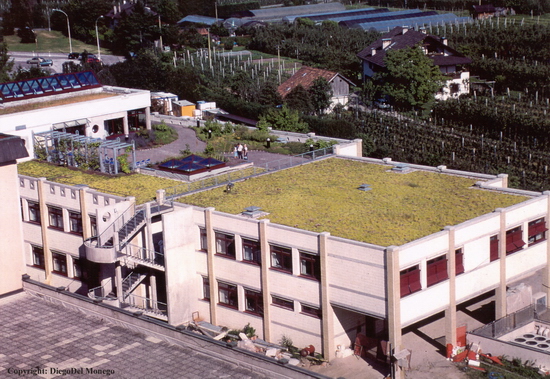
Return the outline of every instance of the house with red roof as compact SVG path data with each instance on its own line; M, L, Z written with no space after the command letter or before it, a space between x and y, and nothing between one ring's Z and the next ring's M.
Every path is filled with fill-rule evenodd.
M459 97L460 95L469 93L469 72L466 66L471 63L471 59L465 56L447 45L447 38L427 34L425 30L419 31L405 27L396 27L376 41L358 53L358 57L362 60L363 74L364 77L373 77L376 73L385 71L385 64L384 59L388 51L403 49L420 45L423 51L433 62L447 78L446 85L435 95L436 99L442 100Z
M305 66L302 66L294 75L278 86L278 92L283 99L295 88L301 85L304 89L308 90L313 84L316 79L323 78L330 84L332 93L331 102L329 109L329 111L337 104L347 105L350 93L350 87L355 86L355 84L348 79L336 72L322 69Z

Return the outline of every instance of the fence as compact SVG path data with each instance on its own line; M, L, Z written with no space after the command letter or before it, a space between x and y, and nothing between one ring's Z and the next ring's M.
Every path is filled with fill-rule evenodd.
M484 326L481 327L471 332L471 334L477 335L490 338L498 338L516 329L528 324L538 318L535 309L535 305L533 304L513 313L509 314L504 317Z
M333 146L311 151L297 155L284 158L276 161L268 162L264 164L254 166L244 170L229 172L212 177L192 182L184 183L180 185L165 189L166 193L166 198L172 200L192 192L196 191L228 184L240 180L252 177L266 172L279 170L296 166L334 154Z

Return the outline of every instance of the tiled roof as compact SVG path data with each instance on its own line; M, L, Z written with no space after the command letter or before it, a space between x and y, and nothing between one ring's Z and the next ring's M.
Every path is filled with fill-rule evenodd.
M330 71L306 66L302 66L293 76L284 82L278 87L278 91L280 95L284 98L293 89L299 85L306 89L310 87L316 79L321 77L326 79L328 83L339 74L338 73Z
M439 37L422 33L411 29L407 30L403 33L404 27L396 27L387 33L357 54L360 59L367 61L381 68L385 66L384 59L388 50L397 50L412 47L422 42L424 46L438 47L447 51L450 55L429 55L433 60L436 65L440 66L471 63L470 59L459 53L455 50L443 44ZM383 47L384 41L389 41L389 45L384 49ZM375 54L371 54L374 48Z
M479 13L492 13L496 12L496 11L495 7L491 4L486 4L488 5L473 5L473 8L474 12Z

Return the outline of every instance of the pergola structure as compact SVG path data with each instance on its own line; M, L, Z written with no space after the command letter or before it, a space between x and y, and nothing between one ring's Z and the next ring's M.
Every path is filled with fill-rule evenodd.
M35 146L35 158L45 159L50 162L76 167L83 164L99 163L99 168L101 172L118 174L120 171L120 164L117 158L121 152L127 152L131 147L132 162L131 164L132 170L136 170L135 146L133 142L129 143L121 142L119 138L115 140L106 140L75 134L63 132L55 130L33 133L33 142Z

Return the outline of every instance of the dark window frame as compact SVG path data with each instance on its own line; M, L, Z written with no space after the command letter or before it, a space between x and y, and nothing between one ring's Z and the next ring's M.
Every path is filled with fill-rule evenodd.
M270 267L275 270L283 272L292 274L292 250L291 248L274 245L270 245Z
M528 223L528 246L532 246L546 240L546 231L548 230L546 226L546 222L544 217L537 219L532 221Z
M89 215L91 237L94 237L98 235L97 224L97 217L94 215Z
M69 216L69 221L70 233L74 234L83 235L83 230L82 215L80 212L68 210Z
M67 259L67 255L63 253L52 251L52 272L64 276L68 276Z
M72 257L73 263L73 278L77 279L81 279L83 274L82 271L82 264L80 260L80 259Z
M28 207L28 213L29 215L28 222L36 224L41 225L40 206L41 205L37 202L31 201L27 201ZM35 217L33 217L33 210L35 213Z
M207 233L205 228L199 228L199 235L200 251L206 252L208 248Z
M252 239L242 238L242 261L248 263L257 265L261 265L261 247L260 242ZM248 247L251 250L247 250Z
M235 248L235 236L233 235L221 232L215 232L215 247L216 251L215 254L223 257L232 259L236 259Z
M45 270L45 260L44 249L41 247L32 245L32 256L33 266L41 269Z
M464 273L465 272L464 267L464 255L463 248L459 248L455 250L455 275L459 275Z
M306 315L320 319L322 318L322 312L320 308L301 303L301 313Z
M420 278L421 271L419 265L416 265L400 271L400 288L401 298L402 298L422 290Z
M294 311L294 301L290 300L277 296L272 295L272 305L285 309L289 310Z
M64 231L63 216L63 209L58 207L52 206L48 206L48 217L49 223L48 227L52 229Z
M517 226L517 227L510 229L506 231L506 256L522 250L525 243L522 238L523 238L523 231L521 226Z
M431 259L427 261L427 287L429 287L442 282L448 279L448 270L447 266L448 260L447 255L442 255L435 258Z
M499 235L494 235L490 237L490 263L499 259L500 245Z
M254 314L262 317L264 313L263 308L263 292L244 288L245 302L245 312L247 313Z
M210 302L210 285L209 278L204 276L202 277L203 293L203 300Z
M321 277L320 272L320 259L319 255L315 255L311 253L300 251L300 276L315 280L320 281Z
M238 309L238 289L236 285L223 282L218 282L218 304L227 307L231 308ZM226 301L222 301L222 293L225 294L224 299Z

